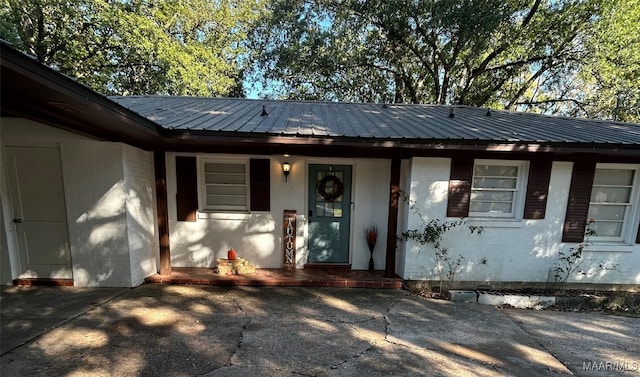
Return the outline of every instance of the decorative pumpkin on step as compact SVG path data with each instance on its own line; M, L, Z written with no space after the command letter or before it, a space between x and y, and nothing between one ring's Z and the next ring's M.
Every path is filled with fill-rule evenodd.
M231 260L235 260L237 258L237 254L235 250L232 247L230 250L229 248L227 255L227 259Z

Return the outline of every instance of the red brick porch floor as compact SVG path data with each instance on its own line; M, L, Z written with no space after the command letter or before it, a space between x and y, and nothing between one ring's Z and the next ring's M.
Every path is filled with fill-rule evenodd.
M222 276L215 274L212 268L185 268L173 267L170 276L154 275L147 278L145 282L151 284L184 284L226 286L256 286L321 287L368 288L401 289L403 281L399 278L384 278L384 271L369 271L338 269L306 269L291 271L283 269L257 269L255 273L244 275L234 275Z

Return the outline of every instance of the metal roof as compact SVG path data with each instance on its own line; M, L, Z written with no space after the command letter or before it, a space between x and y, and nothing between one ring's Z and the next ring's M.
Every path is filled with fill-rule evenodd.
M558 143L640 145L640 124L554 116L462 106L401 104L342 103L332 102L263 100L166 96L114 96L109 98L166 129L200 131L213 134L221 132L291 136L382 139L393 140L409 139L413 140L488 141L523 143ZM262 115L264 109L268 115ZM453 108L453 117L449 116Z

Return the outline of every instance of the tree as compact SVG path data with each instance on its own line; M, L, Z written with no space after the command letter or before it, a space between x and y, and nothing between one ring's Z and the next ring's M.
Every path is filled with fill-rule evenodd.
M597 32L603 9L601 0L561 0L553 1L531 0L375 0L369 1L347 0L338 2L326 0L273 0L261 27L256 29L256 70L263 76L264 96L351 101L384 101L422 103L461 104L511 109L530 109L549 112L565 111L567 104L581 103L580 93L573 93L578 73L584 66L592 36Z
M640 17L640 0L613 0L605 3L601 18L595 26L595 32L593 38L588 41L588 53L585 64L587 68L581 71L580 77L591 90L585 93L585 101L588 105L586 111L589 116L623 121L640 122L640 28L638 24Z
M11 42L18 48L36 57L38 61L51 66L104 94L152 94L221 96L242 96L243 65L242 56L246 54L247 33L263 9L263 0L188 0L3 0L3 6L0 12L0 37Z

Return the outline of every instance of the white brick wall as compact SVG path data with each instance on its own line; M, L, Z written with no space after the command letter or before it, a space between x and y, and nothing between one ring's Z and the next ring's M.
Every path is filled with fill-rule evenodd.
M561 243L562 230L567 203L573 163L565 162L554 162L550 181L549 194L545 219L539 220L494 221L470 220L471 224L484 226L483 235L472 235L467 228L457 228L446 233L443 245L449 249L452 257L461 255L465 258L457 275L459 280L493 282L545 282L550 268L556 259L558 251L566 250L577 245ZM640 245L594 245L586 248L583 255L589 274L572 278L574 282L615 284L640 284L640 268ZM412 162L407 186L420 211L428 220L434 218L445 219L450 159L415 158ZM415 244L409 243L404 247L404 278L413 280L438 279L434 266L433 250L429 248L422 250ZM614 271L599 271L595 267L600 260L617 265L621 268ZM409 213L407 229L415 229L421 224L414 213Z
M127 145L123 146L126 199L127 226L131 272L131 279L134 286L143 283L145 278L157 272L156 259L159 248L157 231L157 218L155 188L155 180L153 162L153 154Z
M412 166L412 159L406 159L401 161L400 190L405 193L410 193ZM398 205L398 214L397 235L400 235L404 230L408 229L409 213L408 211L409 207L404 201L402 195L400 195ZM405 276L407 272L406 269L406 264L407 260L406 258L407 246L404 242L397 245L396 254L396 265L395 273L399 276Z
M217 258L225 258L230 247L236 249L240 257L246 258L254 265L261 268L281 268L283 259L281 247L282 213L283 209L295 209L298 214L298 230L297 255L303 252L301 248L302 227L304 220L304 208L299 205L304 202L304 193L294 189L296 181L304 179L299 166L300 162L293 158L288 159L293 166L288 181L285 185L280 163L275 157L271 160L272 185L271 190L271 211L248 214L225 213L211 214L198 214L197 222L187 222L177 221L175 165L175 155L169 152L166 157L167 177L167 188L171 257L171 264L175 267L214 267ZM228 159L248 158L248 156L228 156L217 156Z
M124 177L122 144L89 141L65 142L61 147L62 160L74 279L75 286L132 286L130 268L126 205L127 195Z
M386 260L387 224L388 220L391 160L357 160L354 170L354 185L355 189L353 219L353 246L352 269L368 269L370 254L364 236L364 228L373 224L377 226L378 232L378 238L373 253L375 269L380 270L385 268Z
M226 257L227 250L232 247L259 268L281 268L283 261L282 238L282 216L285 209L297 210L297 267L302 268L306 262L307 210L308 185L306 167L308 163L353 165L354 209L352 216L350 249L353 269L368 269L369 252L363 237L364 226L374 223L378 225L380 236L374 253L376 269L383 269L385 261L390 169L390 162L386 160L348 159L316 159L310 160L297 156L283 157L271 156L271 211L248 214L199 214L197 222L177 222L176 209L175 155L170 153L167 157L168 202L172 266L179 267L197 266L204 267L213 267L217 258ZM280 164L286 160L292 164L291 174L285 183ZM248 158L251 156L234 156L206 155L206 157L231 158Z
M156 272L156 259L158 252L155 195L155 183L152 154L120 143L100 142L24 119L2 118L2 145L43 146L55 146L60 148L74 283L77 286L134 286L143 282L144 278ZM2 264L2 282L11 282L11 272L5 272L9 265L5 260L9 253L3 228L1 248Z
M74 281L77 286L135 286L141 284L146 277L156 273L156 258L158 254L156 201L155 203L155 183L152 154L124 144L87 141L66 143L62 145L63 167L68 210L69 230L71 238Z
M399 234L406 229L420 229L422 222L412 209L408 209L413 203L427 221L434 219L444 219L446 215L446 201L449 176L450 160L443 158L414 158L408 166L411 170L407 176L403 189L409 196L411 203L401 201L402 211L405 215L405 220L401 222L406 224L406 228L400 229ZM427 278L432 279L436 278L434 269L433 252L431 248L423 250L415 242L408 242L403 246L404 262L404 275L400 275L407 279L419 280Z
M3 118L1 133L3 145L60 146L74 278L76 286L135 286L156 271L158 250L153 162L152 154L123 144L100 142L26 120ZM354 269L368 268L368 252L361 230L372 222L378 225L380 233L375 255L376 269L384 269L390 169L389 160L349 159L309 159L293 156L286 158L293 166L288 182L284 182L280 167L285 157L271 156L271 211L244 215L212 215L201 217L194 223L176 221L174 154L167 154L167 166L172 266L213 266L216 258L225 256L228 248L233 247L259 267L282 267L282 211L293 208L298 214L297 256L299 268L306 262L307 163L353 164L354 206L351 231L351 258ZM469 234L467 229L456 229L447 233L445 243L452 256L463 254L464 262L457 276L462 281L520 281L543 282L559 251L577 245L561 243L561 236L573 164L566 162L553 162L546 218L541 220L501 221L472 220L474 224L483 226L486 232L479 236ZM401 186L415 201L425 218L445 219L450 162L448 158L415 158L402 162ZM592 245L583 252L589 274L573 278L576 282L640 284L640 245ZM410 243L399 248L396 261L396 272L406 279L437 279L433 259L433 250L422 250ZM9 243L5 240L7 226L3 226L0 245L0 282L11 282ZM399 230L417 228L421 222L407 208L400 206ZM620 267L613 271L599 271L593 268L600 261Z

